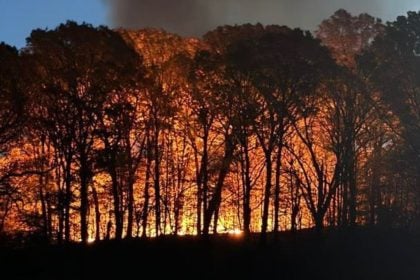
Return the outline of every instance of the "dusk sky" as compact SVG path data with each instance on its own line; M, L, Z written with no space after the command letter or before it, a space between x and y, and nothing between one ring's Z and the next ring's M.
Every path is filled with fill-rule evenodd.
M249 22L253 23L260 22L267 24L281 24L312 30L324 19L328 17L339 8L344 8L354 14L360 13L365 11L376 17L381 17L384 21L391 20L409 10L420 10L420 2L415 0L355 0L351 1L339 0L257 0L128 0L0 0L0 41L19 47L25 46L25 38L29 36L31 31L36 28L53 28L69 19L81 22L85 21L94 25L104 24L112 26L120 26L132 28L152 27L160 27L185 35L201 35L206 31L222 24L232 24Z

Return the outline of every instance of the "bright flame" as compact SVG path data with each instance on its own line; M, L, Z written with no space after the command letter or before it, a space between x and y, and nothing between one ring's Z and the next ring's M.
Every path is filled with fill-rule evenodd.
M241 236L243 232L239 229L231 229L233 230L229 230L228 233L228 234L236 236Z

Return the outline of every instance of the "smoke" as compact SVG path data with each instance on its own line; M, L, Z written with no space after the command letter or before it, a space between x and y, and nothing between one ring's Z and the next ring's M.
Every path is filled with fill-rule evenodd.
M327 18L337 10L343 8L354 14L365 12L385 20L393 20L396 16L405 14L409 10L416 10L420 9L420 3L416 0L297 0L105 0L110 6L110 15L111 25L115 27L122 27L134 29L148 27L158 27L183 35L189 35L199 36L220 25L229 24L255 23L287 25L293 27L299 27L309 30L315 30L317 26L323 19Z

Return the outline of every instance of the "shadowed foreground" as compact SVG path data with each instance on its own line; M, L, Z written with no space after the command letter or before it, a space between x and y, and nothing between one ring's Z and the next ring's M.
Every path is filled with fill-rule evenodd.
M206 241L191 237L176 238L168 237L152 240L138 240L92 244L87 247L72 245L65 247L34 247L22 249L1 249L1 259L2 275L11 275L7 279L134 279L154 278L159 279L169 277L173 278L222 279L262 279L266 278L277 279L420 279L420 236L399 231L389 231L360 229L350 232L331 232L319 237L310 232L301 232L294 237L287 233L280 234L275 242L272 238L266 246L259 246L256 235L246 242L235 236L218 236Z

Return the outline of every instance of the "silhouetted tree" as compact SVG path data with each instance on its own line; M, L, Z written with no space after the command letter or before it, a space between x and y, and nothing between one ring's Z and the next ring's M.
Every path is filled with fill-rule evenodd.
M80 182L80 222L81 238L83 242L87 242L88 236L88 225L87 221L88 205L88 188L93 175L94 148L96 131L100 123L100 114L104 104L115 92L124 90L126 86L127 76L133 73L132 69L136 69L141 63L137 55L118 34L104 27L95 28L86 24L79 25L73 22L69 22L61 25L54 30L34 30L28 40L28 46L24 51L37 62L35 68L39 77L39 94L35 97L40 99L39 117L47 126L54 142L59 143L55 146L66 156L67 173L71 170L72 161L76 161L78 168L78 178ZM66 205L70 204L70 198L66 197ZM71 191L67 189L66 194L71 196ZM67 181L72 177L67 174ZM64 140L65 145L61 145Z
M183 56L193 58L198 40L187 40L178 35L155 29L144 29L137 31L129 31L119 30L122 35L144 58L145 65L148 69L150 73L149 79L150 83L145 92L146 100L146 108L149 120L148 128L150 128L149 143L153 148L151 155L153 158L153 172L148 175L153 175L155 222L155 228L156 236L167 229L162 227L162 209L161 205L162 197L162 173L168 170L162 170L162 163L165 152L166 141L165 136L174 128L171 127L172 121L177 112L177 98L182 96L182 76L186 76L188 72L186 73L178 72L179 78L172 74L177 69L175 61L177 57ZM164 225L167 219L163 219ZM145 195L145 198L150 196ZM142 214L147 217L145 213Z
M329 84L332 102L329 110L332 114L329 123L333 125L331 132L333 147L341 166L340 187L337 191L341 193L333 198L338 204L338 225L354 225L356 221L357 179L357 159L361 145L360 138L366 125L372 124L370 118L374 110L371 104L371 92L363 86L363 82L357 75L357 70L356 58L371 45L375 38L383 33L384 27L379 19L374 18L366 13L358 16L353 16L344 10L338 10L335 14L320 24L316 34L323 44L329 48L337 63L344 66L351 71L342 70L337 72L337 78Z
M265 188L261 231L264 240L267 229L269 208L272 185L273 155L277 147L276 168L274 231L278 231L279 208L280 176L282 152L284 145L284 138L293 122L295 121L298 107L300 107L306 95L311 94L320 82L321 73L320 69L325 66L331 65L328 54L310 34L297 30L292 30L286 27L272 26L267 26L264 31L254 38L241 41L234 47L237 68L250 76L256 89L260 92L260 97L257 107L260 111L257 116L254 126L254 131L264 152L266 168Z
M197 54L198 67L193 70L197 80L203 79L200 83L200 87L196 87L193 98L198 106L197 111L198 123L203 131L204 152L202 157L200 170L197 177L201 182L204 209L203 234L208 235L211 223L213 218L214 223L213 230L217 230L218 213L222 197L223 186L227 175L228 175L233 158L234 151L236 146L234 137L235 133L235 129L233 121L233 103L230 84L225 80L222 55L204 51ZM215 122L215 128L221 139L223 148L220 157L217 161L215 167L217 171L214 180L214 187L210 191L208 184L209 166L208 143L210 130L213 122ZM197 92L198 89L202 92Z
M419 114L420 110L419 101L420 96L418 75L420 64L419 38L420 34L419 24L420 20L420 14L416 12L408 12L407 16L399 16L396 21L387 23L384 35L378 38L372 45L362 56L358 61L364 77L369 82L370 86L380 94L380 98L384 101L384 106L379 107L380 112L379 117L387 124L387 128L403 139L406 148L401 148L402 152L408 147L417 157L407 157L407 161L413 166L419 166L418 155L420 155L420 148L418 140L420 136L420 121ZM389 117L389 111L394 116L398 118L398 121ZM420 170L417 169L415 177L419 175ZM383 143L382 150L387 143Z
M25 106L25 84L23 78L23 65L16 49L3 43L0 43L0 153L2 158L7 156L16 140L21 137L25 116L24 112ZM5 221L15 201L19 199L19 190L13 185L12 178L22 172L16 163L11 162L10 164L2 164L0 172L0 234L2 233Z
M316 35L324 45L328 47L337 63L353 70L356 66L356 58L361 52L369 47L376 37L382 33L384 29L384 25L382 24L381 20L373 17L368 14L364 13L357 16L352 16L348 11L341 9L334 13L331 17L323 21L319 26Z

